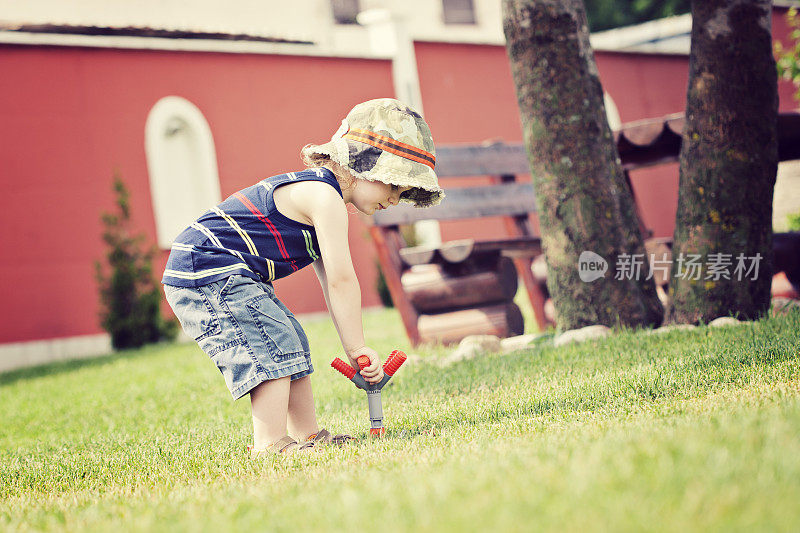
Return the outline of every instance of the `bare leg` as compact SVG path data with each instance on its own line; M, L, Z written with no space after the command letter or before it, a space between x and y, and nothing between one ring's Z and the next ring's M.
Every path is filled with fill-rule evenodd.
M288 413L288 429L290 434L299 440L303 440L310 435L319 431L315 410L313 394L310 379L310 375L302 378L292 381L289 394Z
M287 419L290 391L290 377L285 377L280 379L265 381L252 390L250 394L254 433L254 449L260 449L268 446L287 435Z

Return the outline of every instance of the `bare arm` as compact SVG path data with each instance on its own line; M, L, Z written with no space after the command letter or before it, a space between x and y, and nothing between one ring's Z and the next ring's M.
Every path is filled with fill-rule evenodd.
M331 306L328 293L327 276L323 259L321 257L313 263L312 263L319 281L324 297L327 308L330 310ZM341 338L341 334L339 331L339 326L334 315L332 313L331 316L332 320L337 331Z
M378 381L383 377L379 359L376 353L365 345L363 331L361 307L361 291L353 266L349 248L347 211L344 202L333 189L326 185L315 187L314 194L310 195L304 207L315 228L320 247L321 259L314 264L329 310L347 356L353 364L359 355L369 355L371 364L361 372L367 380L373 382Z

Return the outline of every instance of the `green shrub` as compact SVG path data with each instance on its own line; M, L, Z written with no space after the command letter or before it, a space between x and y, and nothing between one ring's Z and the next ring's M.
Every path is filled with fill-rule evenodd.
M774 42L774 47L777 57L777 66L779 75L785 79L791 81L797 88L795 95L796 100L800 100L800 19L797 8L793 7L787 11L786 19L789 26L792 30L790 34L790 38L793 42L788 49L784 50L782 44L778 41Z
M800 231L800 213L793 214L787 215L788 223L788 231Z
M392 308L394 305L383 270L379 262L376 261L377 276L376 283L376 287L381 303L383 307Z
M116 173L113 180L116 208L114 213L102 213L101 218L104 228L102 238L108 247L106 262L110 273L106 273L100 262L95 264L102 308L100 313L101 325L111 335L112 345L115 349L135 348L162 340L174 339L177 332L177 324L162 317L160 312L161 298L161 289L152 272L152 260L157 250L152 246L143 251L144 235L131 235L129 193L120 176Z

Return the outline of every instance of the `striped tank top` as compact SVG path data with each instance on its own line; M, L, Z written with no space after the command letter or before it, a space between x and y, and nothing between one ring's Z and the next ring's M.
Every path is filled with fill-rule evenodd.
M270 177L236 193L208 211L179 234L172 246L162 280L164 284L186 287L196 287L237 274L266 282L282 278L310 264L319 257L319 245L314 227L291 219L278 212L273 199L274 190L283 185L298 181L321 181L329 184L342 196L342 191L334 174L326 168L315 168Z

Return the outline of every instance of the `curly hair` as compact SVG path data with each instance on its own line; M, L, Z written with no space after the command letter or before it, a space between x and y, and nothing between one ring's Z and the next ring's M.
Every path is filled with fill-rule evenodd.
M349 169L340 165L331 159L329 155L319 153L312 150L315 145L307 144L301 150L301 157L303 164L310 168L324 167L334 173L342 189L351 188L355 183L356 178Z

